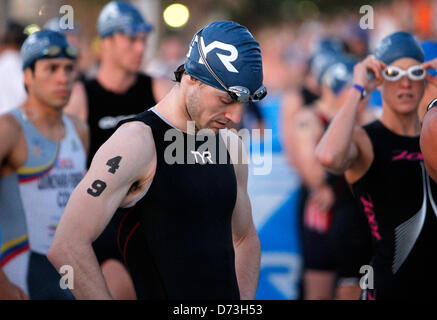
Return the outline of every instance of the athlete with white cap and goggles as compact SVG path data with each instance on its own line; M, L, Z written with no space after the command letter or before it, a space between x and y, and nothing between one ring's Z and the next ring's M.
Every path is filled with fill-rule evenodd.
M323 165L329 170L339 173L344 173L362 210L367 218L372 239L372 258L370 262L374 280L364 291L363 297L367 299L427 299L436 297L435 287L437 283L433 275L435 268L434 258L437 245L435 238L437 230L437 214L434 203L437 198L436 188L432 185L424 167L419 141L421 126L417 112L425 87L426 68L423 51L415 36L406 32L396 32L383 39L372 56L368 57L354 67L354 84L345 100L344 104L332 122L317 147L316 154ZM357 115L361 99L376 86L380 88L383 101L383 112L381 118L363 127L357 126ZM370 71L375 77L368 77Z
M87 174L70 199L49 253L50 260L56 267L69 263L75 270L75 286L73 293L80 299L105 299L111 297L105 285L90 244L100 233L119 207L124 216L119 225L119 246L123 251L124 260L132 276L138 299L253 299L256 293L260 264L260 244L252 219L250 202L247 192L248 165L238 161L237 150L227 150L224 141L231 140L242 150L242 143L236 134L224 129L230 122L240 122L244 101L262 99L266 94L263 79L261 52L258 44L246 28L232 21L218 21L210 24L193 37L185 64L176 71L176 82L169 94L153 108L122 124L116 132L98 151ZM187 125L193 120L195 130L210 129L208 137L216 148L209 149L208 161L201 162L194 154L202 152L197 140L194 146L186 143L195 132ZM173 163L167 161L166 150L179 141L183 149L177 148L184 161ZM181 138L175 142L168 141L167 132L176 133ZM216 160L223 157L227 160L224 164Z

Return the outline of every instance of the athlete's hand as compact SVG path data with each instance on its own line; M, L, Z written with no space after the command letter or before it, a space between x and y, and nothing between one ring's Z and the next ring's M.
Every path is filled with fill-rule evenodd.
M376 59L374 56L370 55L354 66L353 83L357 84L361 86L365 89L367 93L369 93L374 90L377 86L381 84L383 80L382 72L386 67L385 63ZM373 73L374 77L368 75Z
M24 291L17 286L11 282L6 280L7 281L0 282L0 300L29 300L28 296L24 293Z
M425 69L433 69L437 70L437 58L434 59L423 63L420 65ZM432 84L437 85L437 77L434 77L427 73L426 78L427 81Z

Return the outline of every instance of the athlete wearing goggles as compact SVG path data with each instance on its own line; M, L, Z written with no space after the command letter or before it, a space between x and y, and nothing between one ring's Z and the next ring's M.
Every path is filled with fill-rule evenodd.
M41 56L44 57L56 57L62 54L62 50L64 55L72 59L73 59L77 58L78 54L78 50L75 48L70 46L66 47L57 46L55 45L51 45L41 51Z
M403 76L407 75L409 79L415 81L419 81L425 79L426 75L426 70L420 65L414 65L416 66L412 66L406 70L404 70L396 66L388 66L382 73L384 78L388 81L393 81L391 82L399 81Z
M223 82L216 74L211 67L207 61L202 48L204 45L203 41L202 34L203 29L199 31L198 36L199 41L202 44L198 44L198 48L199 54L202 60L208 71L215 79L226 91L233 100L238 102L245 103L249 101L258 101L264 98L267 94L267 88L263 85L255 91L253 95L250 95L250 91L248 88L241 86L235 86L227 87Z

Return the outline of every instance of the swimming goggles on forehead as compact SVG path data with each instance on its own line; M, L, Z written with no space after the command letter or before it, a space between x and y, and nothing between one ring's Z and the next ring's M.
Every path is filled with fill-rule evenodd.
M263 85L255 91L253 95L250 94L250 90L248 88L241 86L235 86L227 87L221 79L217 75L213 70L207 61L202 48L201 39L202 29L198 33L198 43L197 47L201 58L208 71L223 88L228 93L232 100L243 103L246 103L250 101L258 101L264 98L267 94L267 88Z
M411 67L406 70L404 70L396 66L388 66L383 72L383 76L387 81L391 81L394 82L400 80L403 76L407 75L410 80L417 81L425 79L426 75L426 71L423 67L419 65L416 65Z
M66 57L73 59L77 59L79 51L75 48L70 46L66 47L57 46L55 45L51 45L41 51L41 56L44 57L56 57L60 55L63 50Z

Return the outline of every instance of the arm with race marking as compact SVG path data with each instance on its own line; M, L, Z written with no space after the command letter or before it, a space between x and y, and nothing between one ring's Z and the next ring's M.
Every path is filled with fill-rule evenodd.
M131 122L121 126L97 152L86 175L73 192L62 216L51 247L47 256L58 271L62 265L69 265L73 268L75 280L73 294L79 299L107 299L111 298L92 247L92 243L103 231L117 209L133 200L129 190L134 183L145 185L144 181L150 181L153 177L156 161L154 142L150 128L141 122ZM107 162L117 156L122 158L115 173L109 172Z

